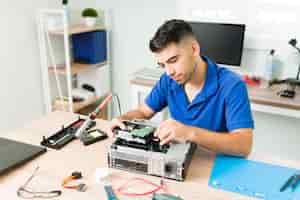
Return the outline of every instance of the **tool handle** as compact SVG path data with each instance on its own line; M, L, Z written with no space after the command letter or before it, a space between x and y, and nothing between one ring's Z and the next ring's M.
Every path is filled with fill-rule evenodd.
M290 185L294 178L294 175L290 177L284 184L280 189L280 192L282 192Z
M300 174L297 175L296 174L291 184L292 191L293 190L295 190L300 180Z
M94 111L94 112L91 113L89 117L92 119L95 119L96 117L106 105L112 98L112 94L111 94L107 96L102 102Z
M116 195L113 190L112 186L110 185L105 185L104 188L106 192L108 199L109 200L118 200L117 196Z

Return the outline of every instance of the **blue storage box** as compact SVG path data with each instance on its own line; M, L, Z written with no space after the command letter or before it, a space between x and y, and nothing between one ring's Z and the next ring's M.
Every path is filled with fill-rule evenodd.
M107 59L107 55L106 36L106 32L104 29L103 31L85 32L87 33L74 34L72 35L73 57L74 61L77 62L90 64L94 64L108 60Z

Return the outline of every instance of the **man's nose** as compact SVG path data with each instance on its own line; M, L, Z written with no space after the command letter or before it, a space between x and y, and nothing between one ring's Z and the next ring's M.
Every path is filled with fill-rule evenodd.
M169 76L173 76L175 74L175 70L174 69L171 65L168 65L165 67L167 75Z

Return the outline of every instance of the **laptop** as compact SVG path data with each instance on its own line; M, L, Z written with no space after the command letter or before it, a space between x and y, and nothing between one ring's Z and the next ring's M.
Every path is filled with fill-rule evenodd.
M41 147L16 141L0 137L0 175L1 175L10 170L18 166L23 164L28 161L29 161L42 154L46 152L46 148Z

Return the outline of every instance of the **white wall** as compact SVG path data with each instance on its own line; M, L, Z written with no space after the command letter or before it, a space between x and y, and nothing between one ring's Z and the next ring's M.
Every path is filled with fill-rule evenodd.
M33 0L23 1L14 1L4 0L5 2L1 1L1 5L0 22L1 26L0 37L0 54L1 62L0 85L0 108L1 112L0 119L0 133L5 130L20 127L26 122L41 116L43 112L40 69L39 60L37 37L36 18L35 20L36 9L42 7L51 7L56 6L57 2L52 0L37 1Z

